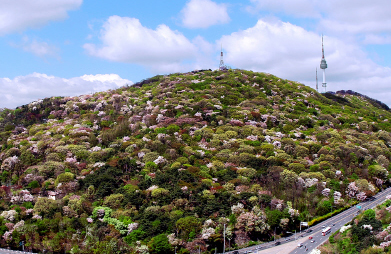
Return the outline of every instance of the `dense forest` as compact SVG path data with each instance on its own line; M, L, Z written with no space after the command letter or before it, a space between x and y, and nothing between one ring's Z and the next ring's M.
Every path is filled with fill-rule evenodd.
M164 76L160 75L120 89L75 97L54 97L36 101L14 109L1 109L0 114L0 182L0 247L7 247L47 253L206 253L222 252L225 233L226 249L240 248L279 237L298 229L301 221L308 221L312 224L371 196L390 184L391 134L390 111L385 104L354 92L345 92L321 94L305 85L266 74L243 70L212 71L204 70Z

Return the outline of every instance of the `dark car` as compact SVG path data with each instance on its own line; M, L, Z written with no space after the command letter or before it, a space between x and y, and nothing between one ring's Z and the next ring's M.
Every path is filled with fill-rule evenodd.
M281 244L281 242L277 241L279 242L275 242L275 244L276 246Z
M234 251L233 254L239 254L239 251Z
M310 229L309 229L305 232L310 233L314 230Z

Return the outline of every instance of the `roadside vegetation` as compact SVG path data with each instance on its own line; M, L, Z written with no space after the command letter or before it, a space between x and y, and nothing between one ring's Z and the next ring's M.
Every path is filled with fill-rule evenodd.
M330 239L322 246L318 249L323 253L338 253L342 254L349 253L376 254L387 253L391 253L391 196L387 196L388 200L382 204L373 209L369 209L364 211L356 217L351 222L344 226L338 231L328 238Z

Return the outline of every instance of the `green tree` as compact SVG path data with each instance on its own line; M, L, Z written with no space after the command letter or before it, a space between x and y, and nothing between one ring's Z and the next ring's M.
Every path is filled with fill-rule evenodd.
M37 201L34 206L34 211L37 212L43 216L48 217L50 217L54 215L54 214L58 209L58 205L56 201L48 198L43 197L39 197Z
M189 234L193 231L195 232L199 231L200 227L201 227L201 223L198 218L197 218L193 216L188 216L180 219L176 222L176 226L181 235L183 239L187 240L189 238Z
M172 253L172 246L169 244L167 236L164 234L160 234L152 238L148 245L148 246L152 252L153 253L159 254L162 253Z

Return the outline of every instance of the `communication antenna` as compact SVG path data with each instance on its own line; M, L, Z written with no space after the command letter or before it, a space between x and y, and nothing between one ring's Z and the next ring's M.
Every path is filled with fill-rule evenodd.
M223 56L222 43L221 46L221 55L220 59L219 70L227 70L227 68L224 64Z
M322 58L320 63L320 67L323 71L323 78L322 87L324 87L324 92L326 92L326 86L325 71L326 67L327 69L327 64L324 56L324 52L323 39L323 33L322 36Z
M318 93L318 80L317 71L317 67L316 70L316 89Z

